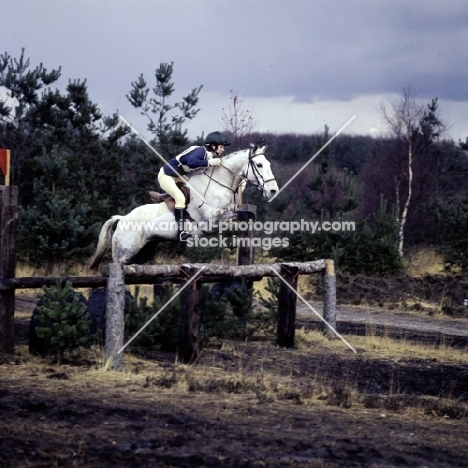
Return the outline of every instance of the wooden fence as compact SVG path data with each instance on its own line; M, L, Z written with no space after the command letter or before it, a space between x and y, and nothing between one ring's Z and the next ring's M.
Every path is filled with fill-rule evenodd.
M256 282L264 277L281 277L278 304L277 344L284 347L292 347L294 343L298 276L322 272L324 295L323 318L331 327L336 328L336 281L333 260L318 260L316 261L231 266L227 265L201 264L165 265L132 265L110 264L108 270L106 325L106 342L105 347L107 368L121 370L123 363L123 351L127 344L124 340L124 307L126 282L140 278L164 278L181 283L180 298L179 355L185 363L193 363L199 354L200 332L200 315L201 283L206 282L214 282L229 278L246 278ZM331 336L330 328L324 327L325 332Z
M15 186L5 186L0 186L0 278L11 278L15 276L16 260L16 231L18 200L18 188ZM0 290L0 353L13 355L14 349L14 310L15 294L14 289L8 289L4 290Z

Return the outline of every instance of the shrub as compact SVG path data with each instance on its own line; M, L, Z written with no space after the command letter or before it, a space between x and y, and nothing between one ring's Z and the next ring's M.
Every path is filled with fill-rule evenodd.
M278 278L268 277L267 280L267 285L264 289L271 295L268 297L264 297L260 292L258 295L261 305L264 307L265 311L256 314L256 322L259 328L271 334L276 333L279 313L278 307L279 301L280 280Z
M215 285L211 290L206 286L202 286L201 305L201 334L202 344L206 344L212 337L225 338L230 338L234 336L241 324L239 317L229 314L229 298L230 294L226 295L226 290L219 290Z
M356 231L318 231L314 233L310 231L296 232L290 236L288 248L271 248L272 254L276 256L276 261L304 261L304 259L333 259L340 271L355 275L360 274L383 277L390 276L400 273L404 267L398 251L395 232L395 218L393 212L388 210L386 202L382 200L380 209L361 222L356 223ZM342 221L349 221L343 217Z
M42 341L42 354L52 356L60 362L68 354L74 358L79 356L79 347L88 347L95 341L96 337L90 334L90 323L86 305L81 299L81 295L74 291L70 282L64 283L59 278L53 287L43 287L44 294L37 308L38 313L35 332Z
M153 302L150 304L147 297L139 297L139 287L135 288L135 296L131 301L129 313L125 317L125 335L126 340L131 339L137 332L138 334L129 346L134 349L175 351L177 346L179 317L179 298L177 297L170 302L176 291L172 284L168 283L164 283L163 294L159 297L155 297ZM151 320L151 322L139 333L140 329ZM161 309L168 301L170 303L158 314ZM156 318L152 318L157 314Z

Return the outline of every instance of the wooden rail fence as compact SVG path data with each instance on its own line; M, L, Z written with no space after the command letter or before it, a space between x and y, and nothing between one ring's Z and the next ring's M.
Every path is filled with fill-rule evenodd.
M193 363L199 354L200 299L201 283L206 282L213 282L228 278L247 278L254 281L267 277L281 277L278 306L277 344L284 347L292 347L294 343L298 276L322 272L324 296L323 317L334 329L336 325L336 281L333 260L318 260L316 261L231 266L207 264L159 265L132 265L110 264L108 270L106 325L106 362L109 369L121 370L123 363L123 349L127 346L124 342L124 302L126 282L139 278L154 278L166 278L181 283L180 299L179 354L184 363ZM327 326L324 330L327 335L332 334Z
M278 305L277 344L284 347L292 347L294 343L297 294L297 284L299 275L322 273L323 292L323 319L336 328L336 280L333 260L316 260L318 261L244 265L187 264L181 265L132 265L110 264L103 268L103 276L75 277L34 277L0 278L0 309L0 317L7 318L3 326L3 333L0 337L2 346L0 351L9 354L13 354L13 335L14 293L15 289L29 289L55 285L58 279L70 282L74 288L86 288L107 287L106 326L106 360L110 369L122 369L123 352L118 352L124 345L124 301L126 285L141 284L156 284L163 280L179 283L183 286L196 277L180 294L179 352L183 361L189 363L195 360L199 352L200 292L201 284L222 281L227 279L244 278L257 282L264 277L281 277ZM333 335L328 327L322 327L327 336Z

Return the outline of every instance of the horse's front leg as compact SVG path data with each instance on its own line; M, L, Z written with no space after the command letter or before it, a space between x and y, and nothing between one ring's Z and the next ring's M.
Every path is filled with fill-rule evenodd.
M235 220L239 219L239 211L231 210L224 212L220 218L219 217L219 221L224 221Z
M209 222L216 230L219 223L223 221L235 220L239 218L239 214L236 209L235 205L232 204L225 208L219 208L212 210L201 211L201 217L205 222Z

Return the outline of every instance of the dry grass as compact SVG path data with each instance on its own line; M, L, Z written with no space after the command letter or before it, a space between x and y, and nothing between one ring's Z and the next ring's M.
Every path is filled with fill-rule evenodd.
M386 336L380 337L379 336L354 336L349 338L356 348L376 357L398 360L405 359L426 359L430 361L447 364L468 364L468 354L466 350L452 348L449 343L444 343L435 345L417 344L413 342L400 339L396 340Z
M122 441L132 443L162 440L163 451L173 454L182 443L184 466L190 464L186 455L188 447L196 453L210 453L207 445L212 441L214 454L234 444L250 457L248 441L253 439L253 451L263 455L257 466L280 466L264 458L261 448L273 445L272 454L277 460L280 446L286 445L288 457L282 466L296 466L290 455L308 440L311 447L332 447L342 460L354 446L376 454L365 466L383 466L382 461L391 460L396 446L399 454L425 453L429 461L439 449L449 457L464 447L467 405L455 399L398 392L396 386L385 392L364 393L350 374L338 380L324 368L299 368L297 364L311 362L329 354L350 355L337 340L328 342L316 332L298 331L298 347L292 350L279 350L268 344L228 341L210 346L194 366L181 365L174 356L158 354L148 361L127 353L123 372L104 371L102 350L95 348L86 353L86 361L80 366L65 365L57 366L27 355L25 347L19 347L15 363L0 366L9 392L3 403L12 406L3 422L9 425L7 434L16 448L24 431L28 442L40 441L42 445L33 455L37 466L39 454L49 458L40 466L105 466L86 464L104 446L102 459L110 459L108 466L122 466L114 460ZM82 465L67 459L53 443L47 451L43 448L46 439L66 438L68 454L75 430L80 435L79 442L93 451L83 452L88 458ZM405 466L436 466L429 463L412 463L414 456ZM327 462L311 465L308 452L306 466L333 466ZM407 438L414 436L405 450L401 446ZM351 369L356 367L351 359L343 362ZM129 466L143 466L141 458L138 463L122 463ZM266 429L271 429L262 440L257 437ZM343 452L337 452L341 440L345 441ZM210 463L205 466L224 466L222 459L216 464ZM438 466L463 466L455 462ZM125 455L138 453L133 447ZM360 350L361 356L372 353ZM96 438L99 448L92 445Z
M372 327L369 327L366 336L346 335L343 337L361 354L367 355L373 358L379 358L396 360L407 359L426 359L430 361L435 361L446 364L468 364L468 353L466 349L451 348L450 343L434 344L419 344L409 340L401 339L395 339L385 334L382 336L375 335ZM340 341L338 337L331 340L329 340L319 331L302 328L296 331L296 347L302 351L312 351L316 346L320 346L330 350L330 352L336 352L337 348L347 349L345 344Z
M388 393L366 394L358 392L355 378L344 377L340 379L334 378L327 367L304 373L303 366L325 356L338 356L352 368L356 365L354 359L372 364L377 361L405 362L413 360L420 362L425 360L429 363L460 365L468 365L468 354L466 350L454 349L445 344L440 346L419 344L386 336L378 337L369 328L367 336L343 336L359 352L356 356L338 339L329 340L320 332L301 328L296 331L296 344L293 350L273 349L271 341L245 341L216 341L204 349L195 365L180 364L176 355L159 353L147 360L126 352L123 372L107 371L103 349L97 346L83 352L84 366L51 364L47 360L29 355L26 345L17 347L14 369L15 377L36 375L40 378L49 379L51 374L64 374L81 385L98 381L105 387L129 390L142 386L169 390L178 394L190 393L217 394L252 394L261 402L286 400L305 405L321 401L327 404L346 408L357 407L396 411L410 414L414 412L460 418L468 414L468 408L466 404L455 399L403 394L392 388Z
M65 264L65 263L35 267L22 263L18 263L16 267L16 277L21 277L50 276L54 277L65 276L94 276L95 272L91 271L86 263Z
M418 249L411 252L405 257L404 262L405 269L408 275L415 277L419 277L427 275L445 274L443 256L435 251L434 249L424 248Z

